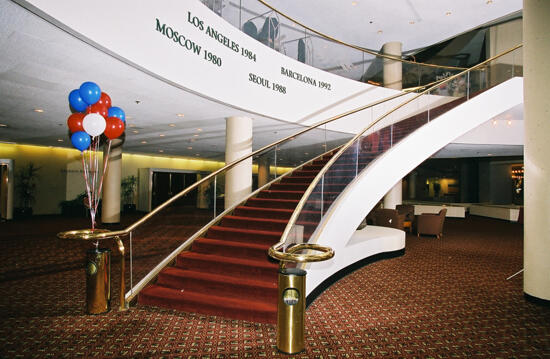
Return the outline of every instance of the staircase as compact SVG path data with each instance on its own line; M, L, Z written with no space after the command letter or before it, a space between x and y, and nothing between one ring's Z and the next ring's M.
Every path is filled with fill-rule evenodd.
M276 323L277 311L277 278L278 264L267 257L268 248L278 242L295 208L313 179L337 150L313 161L273 184L253 198L249 198L244 205L238 207L229 215L224 216L218 225L210 227L204 237L195 240L190 251L183 252L177 257L175 265L162 270L155 283L142 290L137 298L140 304L165 307L185 311L265 323ZM319 223L321 211L325 211L348 184L375 158L419 127L427 122L426 113L420 113L393 125L393 128L387 127L362 138L358 148L350 148L338 158L325 175L322 187L317 186L296 223L304 227L304 241L309 238ZM463 102L465 99L458 99L430 110L432 119Z
M155 283L142 290L138 298L140 304L159 306L185 311L265 323L276 323L277 307L277 279L278 263L267 258L267 249L279 241L290 217L303 194L318 172L333 154L329 154L308 164L259 193L256 197L248 199L245 204L236 208L233 213L222 218L219 224L210 228L205 236L194 241L191 250L183 252L178 256L175 265L162 270ZM304 237L308 238L316 227L317 222L300 221L304 228Z

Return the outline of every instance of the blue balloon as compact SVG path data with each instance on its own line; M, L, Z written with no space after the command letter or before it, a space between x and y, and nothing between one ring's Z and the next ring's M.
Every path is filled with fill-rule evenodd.
M81 151L85 150L90 146L91 140L90 136L85 132L83 131L77 131L71 135L71 141L74 147Z
M120 119L124 122L125 122L125 114L123 110L121 108L117 107L110 107L108 110L108 117L116 117Z
M77 89L75 89L70 92L69 97L68 96L70 106L75 110L79 112L82 112L86 110L87 106L87 104L85 103L80 95L80 91Z
M93 105L94 104L100 99L101 95L101 90L99 86L93 82L85 82L80 86L79 90L80 96L83 100L83 101L89 105Z

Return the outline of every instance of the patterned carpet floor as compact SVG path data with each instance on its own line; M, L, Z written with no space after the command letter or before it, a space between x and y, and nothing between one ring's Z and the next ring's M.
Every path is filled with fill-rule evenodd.
M84 245L78 243L55 240L58 231L85 227L86 223L54 217L39 218L21 222L0 223L0 358L350 358L550 358L550 308L530 303L524 299L521 274L511 279L505 279L522 268L523 235L521 224L472 216L465 219L446 219L443 240L407 235L406 252L403 256L373 263L354 272L333 285L316 299L306 312L306 351L298 355L286 356L276 350L276 326L136 305L124 313L117 310L119 280L118 257L113 254L112 275L112 311L99 315L85 315ZM135 278L141 277L177 244L178 240L168 236L159 243L143 243L133 265ZM195 229L190 224L189 234Z

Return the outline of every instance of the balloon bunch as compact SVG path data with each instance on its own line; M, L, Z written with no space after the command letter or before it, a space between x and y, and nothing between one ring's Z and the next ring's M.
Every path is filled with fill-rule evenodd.
M107 169L108 160L104 160L104 166L100 178L98 151L101 142L108 141L106 157L110 156L111 140L118 138L125 132L125 114L122 108L111 106L111 99L107 93L102 92L99 86L93 82L83 82L79 89L72 90L68 97L69 103L73 111L67 121L70 133L71 142L75 148L81 151L82 157L83 171L86 187L87 196L85 205L89 208L92 222L92 231L95 227L95 218L99 203L104 174Z

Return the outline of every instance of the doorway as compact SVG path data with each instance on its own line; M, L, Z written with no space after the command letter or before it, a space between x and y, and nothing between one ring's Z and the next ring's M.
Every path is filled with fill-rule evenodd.
M197 173L168 172L162 171L153 171L152 178L152 208L155 208L197 181ZM193 191L182 198L178 203L179 205L190 206L196 206L197 200L197 191Z

